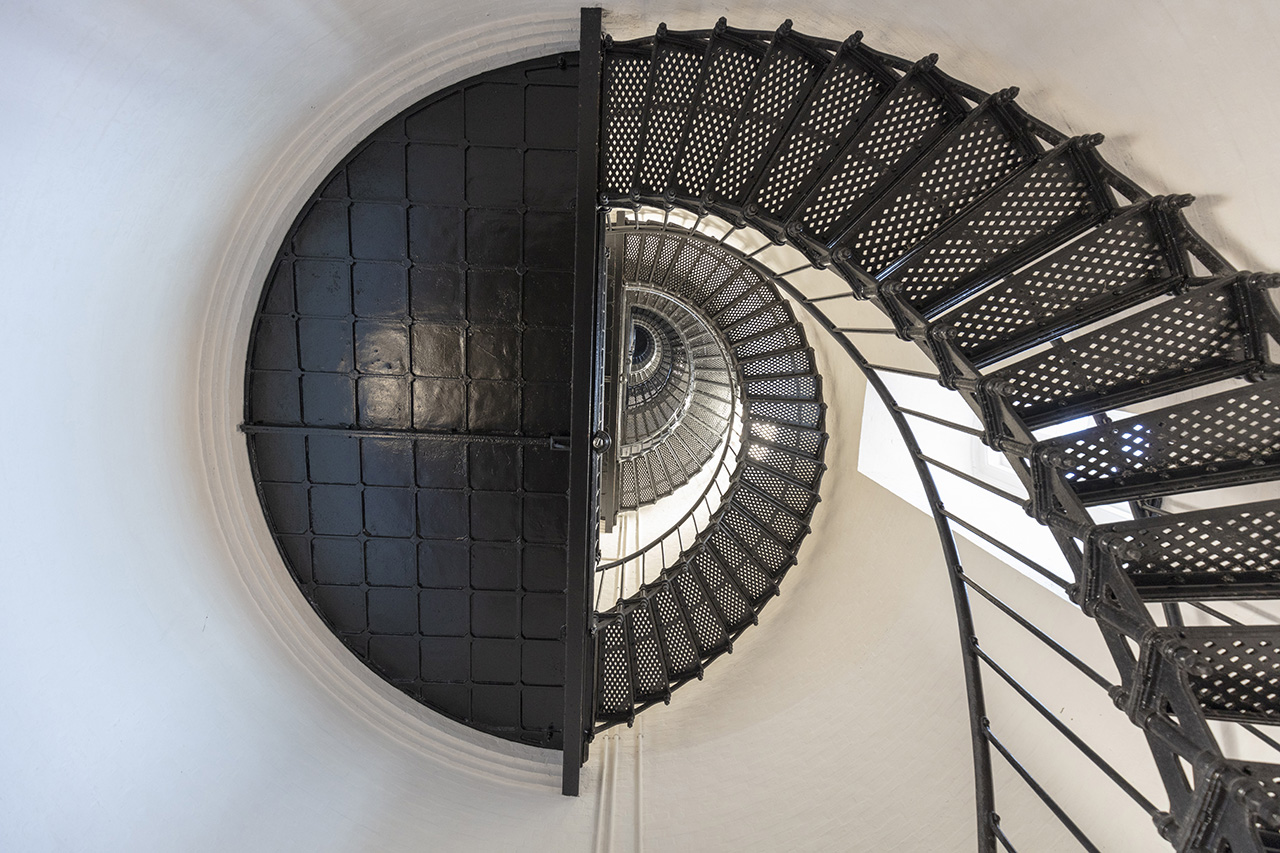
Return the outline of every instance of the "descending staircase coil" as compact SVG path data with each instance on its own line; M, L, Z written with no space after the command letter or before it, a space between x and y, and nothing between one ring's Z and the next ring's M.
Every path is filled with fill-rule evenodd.
M812 350L788 302L778 292L768 271L708 237L674 225L648 226L638 222L611 235L622 260L622 278L636 295L636 305L654 309L664 299L696 316L705 338L688 339L689 361L715 364L724 352L732 363L719 368L732 382L719 382L694 394L690 404L706 411L689 413L685 435L678 429L643 455L623 460L623 508L631 494L665 496L700 468L727 434L732 407L741 407L743 424L730 484L706 525L673 564L647 575L639 563L638 591L599 614L597 722L601 727L632 719L639 710L657 701L669 701L672 690L701 675L708 662L731 650L734 639L753 623L794 561L818 498L826 439L821 386Z
M1147 604L1280 597L1280 500L1231 500L1169 515L1159 499L1280 479L1280 388L1275 357L1280 320L1272 293L1280 277L1239 273L1185 222L1190 196L1153 197L1101 159L1098 136L1067 137L1021 110L1014 88L990 95L942 74L933 55L914 63L872 50L856 35L841 43L801 36L786 23L775 34L736 30L722 21L714 29L605 44L601 193L606 207L682 209L756 231L844 278L850 299L868 300L885 314L898 338L916 342L936 367L938 382L959 394L982 420L983 441L1006 454L1030 496L1024 508L1056 537L1075 576L1068 594L1101 629L1122 678L1112 697L1146 735L1171 803L1156 823L1179 851L1280 850L1280 766L1225 759L1206 720L1280 724L1280 625L1159 626ZM700 672L753 617L791 563L816 498L823 444L822 409L811 357L788 306L765 284L752 291L772 300L775 326L748 326L724 285L685 295L718 321L742 371L752 444L739 486L716 523L644 594L600 615L597 721L624 721ZM627 242L627 263L668 268L668 242L697 236L638 230ZM1098 525L1087 508L1128 501L1134 520ZM1083 416L1097 425L1054 438L1051 428ZM756 352L773 329L796 343ZM786 286L822 322L825 306ZM795 360L753 376L754 365L784 356ZM694 291L706 283L687 272L680 285ZM1112 421L1121 406L1140 413Z
M668 496L704 468L727 432L734 402L730 360L717 335L692 307L662 290L632 284L624 289L635 341L622 413L622 446L620 450L620 510L632 510Z

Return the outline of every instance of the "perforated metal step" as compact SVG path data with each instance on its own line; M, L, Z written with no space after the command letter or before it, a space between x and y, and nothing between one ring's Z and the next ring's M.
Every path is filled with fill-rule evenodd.
M1263 482L1280 478L1280 380L1272 380L1230 390L1043 442L1037 446L1035 471L1044 478L1058 471L1080 498L1091 505L1248 482Z
M1268 357L1269 334L1250 322L1264 277L1235 276L1201 285L1182 296L1164 302L1040 354L990 374L1009 388L1005 396L1024 422L1035 428L1121 407L1244 374L1258 375L1275 368Z
M1095 527L1089 538L1081 585L1083 597L1097 599L1108 569L1122 572L1130 579L1139 595L1146 601L1184 601L1280 597L1280 499L1120 522Z

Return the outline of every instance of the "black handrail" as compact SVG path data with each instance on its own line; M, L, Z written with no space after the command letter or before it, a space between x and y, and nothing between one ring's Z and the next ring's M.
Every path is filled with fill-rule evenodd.
M911 456L933 515L949 578L960 636L967 694L973 752L979 851L993 851L996 837L991 817L996 814L990 753L985 732L986 706L976 650L972 642L976 632L962 578L963 572L956 543L946 516L942 514L943 504L935 482L914 435L891 393L878 372L847 337L837 332L838 326L817 307L803 299L802 293L790 282L779 280L778 285L790 296L805 307L813 319L827 331L859 368L888 411Z

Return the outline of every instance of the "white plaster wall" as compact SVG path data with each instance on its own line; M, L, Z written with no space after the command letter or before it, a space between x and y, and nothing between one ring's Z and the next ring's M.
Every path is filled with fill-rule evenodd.
M643 732L611 738L619 760L592 762L578 801L556 794L557 757L484 740L419 710L350 661L291 590L256 513L236 425L247 320L266 259L312 186L367 130L421 96L480 70L576 45L577 6L560 0L334 0L198 3L193 0L9 0L0 7L0 155L0 235L4 420L0 421L0 732L0 848L16 850L623 850L640 834L649 849L965 850L973 828L955 631L939 561L918 515L851 473L856 411L841 410L826 498L805 563L734 656L643 721ZM1108 132L1107 155L1155 190L1200 194L1193 217L1241 266L1280 268L1280 177L1270 158L1280 119L1270 105L1280 70L1280 9L1273 2L918 2L811 0L788 10L799 30L839 37L860 26L874 46L911 56L939 51L944 69L989 89L1019 83L1026 106L1070 132ZM649 31L664 17L673 27L706 26L727 10L734 25L773 28L780 16L769 4L632 3L606 20L620 38ZM640 801L621 773L640 742ZM885 530L909 532L910 554L888 554ZM827 394L857 399L855 383L829 378ZM832 548L837 527L859 547Z

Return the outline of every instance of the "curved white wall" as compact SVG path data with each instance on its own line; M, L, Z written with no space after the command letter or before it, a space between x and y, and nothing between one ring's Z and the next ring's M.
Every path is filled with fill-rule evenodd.
M265 543L235 427L246 322L265 261L313 183L369 129L413 100L482 69L576 46L577 6L557 0L231 2L8 2L0 12L3 307L0 317L6 415L0 428L0 649L0 775L0 845L13 850L354 850L631 849L638 830L649 849L963 849L972 835L969 772L954 624L928 522L852 472L859 383L830 373L826 393L850 404L839 411L824 502L802 566L733 656L642 722L643 731L600 742L578 801L557 796L555 756L487 741L418 710L327 643ZM906 55L940 52L945 70L990 89L1018 83L1024 105L1068 131L1109 133L1105 154L1154 190L1200 194L1193 218L1240 266L1280 268L1280 175L1269 158L1280 120L1269 104L1280 72L1280 9L1265 0L1223 4L988 2L827 2L790 7L798 30L839 37L861 27L872 45ZM705 26L725 10L697 3L634 3L606 20L619 38L651 31L660 18L675 27ZM759 1L730 14L734 25L773 28L778 14ZM887 554L884 530L907 535L912 552ZM643 743L639 794L625 756ZM923 795L937 804L924 812L901 805Z

